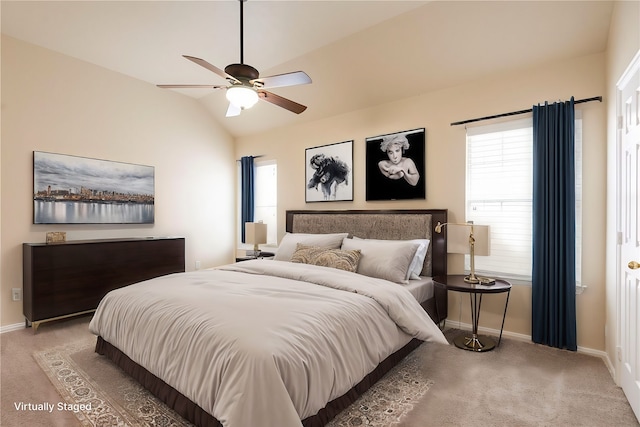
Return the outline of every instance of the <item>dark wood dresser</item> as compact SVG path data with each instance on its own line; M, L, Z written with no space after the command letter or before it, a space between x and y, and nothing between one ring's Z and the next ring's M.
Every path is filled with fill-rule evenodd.
M141 281L168 274L185 271L185 238L125 238L121 239L82 240L51 244L39 243L23 243L23 311L27 326L33 325L35 331L40 323L91 312L97 308L99 302L109 291Z

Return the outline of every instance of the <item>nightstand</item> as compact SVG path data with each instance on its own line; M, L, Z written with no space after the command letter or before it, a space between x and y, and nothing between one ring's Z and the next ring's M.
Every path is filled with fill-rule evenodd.
M257 259L268 259L273 258L275 254L274 253L266 252L261 252L261 253L258 257L250 256L237 256L235 259L236 262L238 262Z
M491 337L478 335L478 327L482 298L483 294L494 293L507 293L499 339L497 345L500 345L510 293L512 285L507 280L497 279L492 285L471 284L464 281L464 275L449 275L434 277L434 284L447 290L458 292L469 293L471 306L472 328L472 336L462 335L454 340L454 344L458 347L469 351L482 352L491 350L496 347L495 341Z

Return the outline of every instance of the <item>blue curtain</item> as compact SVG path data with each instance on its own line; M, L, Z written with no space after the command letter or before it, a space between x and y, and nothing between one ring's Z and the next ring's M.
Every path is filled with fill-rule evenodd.
M573 96L569 102L533 106L533 261L532 284L532 340L537 343L573 351L577 351L576 332L575 223L575 142L574 101Z
M255 196L254 189L254 156L245 156L240 158L241 166L241 241L245 243L245 229L244 224L247 222L254 222L254 200Z

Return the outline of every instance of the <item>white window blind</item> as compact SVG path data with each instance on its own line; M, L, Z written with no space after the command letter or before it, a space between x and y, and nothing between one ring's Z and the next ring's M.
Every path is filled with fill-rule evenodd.
M489 125L467 128L466 218L466 220L478 224L490 226L490 256L479 256L475 258L475 271L488 276L496 276L527 281L531 281L532 263L532 157L533 135L531 118L527 118ZM581 176L581 121L576 119L576 231L577 241L576 252L578 281L580 272ZM465 268L469 268L468 255Z

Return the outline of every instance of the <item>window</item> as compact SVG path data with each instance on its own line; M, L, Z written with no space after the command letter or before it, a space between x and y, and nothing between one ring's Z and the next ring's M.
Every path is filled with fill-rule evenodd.
M267 244L277 246L277 165L275 161L255 162L256 171L255 178L255 202L254 221L258 222L261 221L267 224Z
M254 162L255 173L254 178L254 221L258 222L261 221L267 224L267 245L277 246L277 162L274 160L270 161ZM241 242L241 197L241 167L238 162L237 181L238 179L237 200L238 224L237 237L237 247L243 249L250 249L249 246Z
M475 258L475 271L488 276L497 276L526 281L531 281L532 263L532 194L533 184L532 171L533 141L532 118L467 128L466 218L467 221L490 226L490 255L485 257L479 256ZM581 246L582 132L582 121L576 118L576 279L580 283ZM464 267L469 268L469 257L467 255Z

